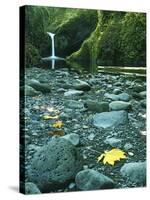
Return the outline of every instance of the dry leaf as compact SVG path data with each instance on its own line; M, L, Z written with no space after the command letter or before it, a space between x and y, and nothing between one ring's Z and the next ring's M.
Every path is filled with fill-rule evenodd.
M58 119L58 115L55 116L45 115L43 117L44 120L54 119Z
M98 162L102 160L103 160L104 165L105 164L107 163L113 166L115 163L115 161L119 161L121 159L125 159L126 157L125 152L119 149L113 148L115 149L109 150L111 151L106 151L97 158L98 160Z
M58 121L54 123L53 126L55 128L60 128L64 125L62 121Z
M48 135L53 136L64 136L64 131L62 130L55 130L50 132L49 131Z

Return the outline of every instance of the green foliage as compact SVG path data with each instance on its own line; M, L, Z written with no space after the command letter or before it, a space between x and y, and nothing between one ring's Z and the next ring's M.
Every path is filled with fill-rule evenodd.
M34 46L29 43L26 43L25 46L25 66L28 67L32 67L38 65L40 61L40 56L38 51Z
M49 7L27 6L26 9L25 27L26 55L26 66L36 65L39 61L41 57L45 57L50 55L50 39L46 32L52 32L56 33L55 41L56 53L59 56L64 57L68 56L68 60L77 61L81 61L87 63L108 66L146 66L146 16L144 13L140 13L108 11L101 11L80 9L56 8Z
M129 65L138 66L146 66L146 18L145 14L139 13L127 13L124 18L122 22L121 37L121 53L123 64L129 66Z
M81 60L87 61L91 63L94 62L91 60L95 59L95 61L98 65L111 66L146 66L146 18L145 14L141 13L136 13L116 12L100 11L98 17L98 23L96 28L90 36L89 38L84 41L80 49L76 52L71 55L68 59L76 60L80 61Z

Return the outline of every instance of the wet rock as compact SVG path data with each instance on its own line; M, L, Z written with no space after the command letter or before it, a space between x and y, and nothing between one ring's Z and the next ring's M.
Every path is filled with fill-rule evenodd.
M99 112L105 112L109 111L109 103L107 102L99 102L91 101L87 101L84 103L84 107L88 109L90 111L97 112L101 113Z
M25 185L25 194L41 194L40 190L39 189L34 183L30 182L26 182Z
M112 188L114 187L114 183L113 180L106 176L100 173L99 172L92 169L86 169L81 171L76 175L75 180L78 189L85 191L88 190L107 189Z
M74 89L84 91L88 91L92 88L91 87L87 82L79 80L80 79L75 80L78 82L74 85Z
M146 184L146 162L134 162L130 163L124 164L120 171L123 177L125 177L133 183L137 184L139 186L145 186Z
M143 91L139 93L140 97L143 99L147 98L146 97L146 91Z
M92 141L95 137L95 135L96 134L92 133L88 136L88 139Z
M108 144L113 147L121 147L121 144L122 140L120 139L114 138L116 137L112 137L110 138L106 138L104 141L105 144Z
M113 90L113 94L119 95L117 94L121 93L121 89L120 88L116 88Z
M68 114L64 112L62 112L59 116L61 120L66 120L70 118L69 114Z
M51 92L50 85L46 83L41 83L38 81L34 79L27 81L27 84L33 88L37 91L39 91L43 93L47 93Z
M110 110L116 111L119 110L130 110L131 108L131 103L126 102L122 101L114 101L110 103L109 106Z
M27 85L24 85L26 86L21 88L21 92L22 94L24 90L25 93L25 96L36 96L40 94L41 93L37 91L33 88Z
M49 192L56 189L60 188L69 183L82 168L82 160L75 146L65 139L61 138L54 138L54 139L50 141L47 145L45 145L38 150L34 155L34 157L32 160L31 165L28 172L28 179L32 182L33 182L39 187L42 192Z
M83 94L85 92L82 91L70 89L71 90L69 90L66 92L64 94L65 97L70 97L79 96Z
M67 101L63 104L67 105L65 106L72 109L83 109L84 108L84 104L82 102L73 100L69 100L70 101Z
M63 138L69 141L75 146L77 146L79 144L80 138L79 140L79 135L74 133L70 133L72 134L68 134L62 137Z
M137 92L138 93L144 91L146 88L146 86L139 85L135 85L133 88L133 92Z
M76 186L76 184L72 182L73 183L70 183L68 187L71 191L75 190Z
M130 98L129 94L125 93L120 93L122 94L118 94L119 100L122 101L129 101L130 99Z
M146 108L146 99L144 99L140 101L140 105L144 108Z
M127 151L133 148L133 145L131 143L127 143L124 145L124 149Z
M118 95L114 94L105 93L104 96L109 99L116 101L120 99L119 98Z
M93 125L97 127L98 128L102 128L115 127L120 125L125 124L128 122L128 115L126 111L112 111L110 112L105 112L97 114L94 115L93 120Z

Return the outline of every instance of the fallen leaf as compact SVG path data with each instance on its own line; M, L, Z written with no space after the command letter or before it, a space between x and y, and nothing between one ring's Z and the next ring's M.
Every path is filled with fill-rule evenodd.
M53 136L64 136L64 131L62 130L55 130L50 132L49 131L48 135Z
M120 159L125 159L126 157L125 152L119 149L113 148L115 149L109 150L111 151L106 151L97 158L98 162L102 160L103 160L104 165L105 164L107 163L113 166L114 165L116 161L120 161Z
M54 119L58 119L58 115L55 116L45 115L43 117L44 120Z
M58 121L54 123L53 126L55 128L60 128L64 125L62 121Z

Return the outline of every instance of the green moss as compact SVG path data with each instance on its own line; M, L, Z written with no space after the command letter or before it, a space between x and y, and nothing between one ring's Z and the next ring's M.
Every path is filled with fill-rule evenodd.
M67 59L70 61L80 61L92 64L102 65L109 66L145 66L146 53L146 24L145 20L146 20L145 14L141 13L134 13L102 11L98 11L98 21L97 25L95 29L91 34L88 39L84 40L79 50L71 54Z
M81 46L81 48L76 52L69 56L67 59L71 61L72 60L74 60L94 64L97 58L98 52L99 51L98 46L98 41L99 41L101 36L100 31L100 23L101 15L100 11L97 11L97 17L98 21L97 25L95 29L91 34L88 39L85 40Z
M80 48L82 43L86 40L95 29L95 28L97 24L97 11L93 10L85 10L77 9L76 14L74 12L74 15L67 20L64 20L61 25L59 25L56 31L57 36L56 39L56 46L58 54L62 56L68 56L79 49Z
M41 59L38 51L32 44L28 43L26 43L25 46L25 65L26 67L30 67L35 66L39 64L40 60Z

